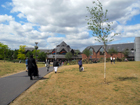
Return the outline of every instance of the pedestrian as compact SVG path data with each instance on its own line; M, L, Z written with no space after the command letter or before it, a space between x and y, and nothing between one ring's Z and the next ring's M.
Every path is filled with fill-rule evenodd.
M113 57L113 61L115 65L115 57Z
M46 66L48 72L49 70L50 66L50 62L49 59L48 61L46 57Z
M80 58L78 62L79 67L79 71L81 71L82 67L82 60Z
M28 72L28 56L25 61L26 68L26 72Z
M53 65L55 73L57 73L57 70L59 66L58 60L54 60Z
M21 60L19 60L19 63L21 63Z
M111 63L112 65L112 56L110 57Z
M35 59L34 60L33 56L32 54L28 60L28 75L30 76L30 80L33 80L32 76L38 76L38 68L36 64Z

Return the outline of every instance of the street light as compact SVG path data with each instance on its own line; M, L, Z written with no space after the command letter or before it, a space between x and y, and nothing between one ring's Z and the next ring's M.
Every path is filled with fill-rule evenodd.
M55 50L55 61L56 59L56 48Z
M35 56L36 54L36 63L37 61L37 53L38 45L37 47L38 42L35 42L36 46L35 45L36 52Z

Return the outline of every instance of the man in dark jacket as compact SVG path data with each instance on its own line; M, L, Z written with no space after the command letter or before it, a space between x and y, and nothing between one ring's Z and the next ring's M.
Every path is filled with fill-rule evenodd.
M57 72L57 70L59 66L58 60L56 60L53 62L53 66L54 68L56 74Z
M30 80L33 80L32 76L38 76L38 68L36 64L34 57L33 59L33 54L32 56L31 54L30 59L28 59L28 75L30 76Z
M79 71L82 71L82 62L81 58L78 62L79 67Z

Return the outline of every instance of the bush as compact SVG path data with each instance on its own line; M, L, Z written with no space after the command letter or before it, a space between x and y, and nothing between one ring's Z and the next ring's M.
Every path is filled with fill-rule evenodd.
M104 58L102 56L99 60L99 62L104 62Z
M65 61L63 65L67 65L67 61Z
M117 61L120 62L123 60L117 57Z
M70 65L74 65L78 64L78 61L76 60L71 61L69 63Z
M106 58L106 62L110 62L110 58Z

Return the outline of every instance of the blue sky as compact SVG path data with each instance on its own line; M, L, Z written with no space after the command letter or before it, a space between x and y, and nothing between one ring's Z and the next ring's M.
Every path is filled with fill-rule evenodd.
M25 45L28 47L33 47L36 41L40 43L38 45L40 49L52 49L58 44L64 41L74 49L78 49L82 51L82 50L88 46L102 44L94 40L96 39L92 35L92 31L87 29L87 24L86 17L89 13L87 11L86 7L93 7L92 0L87 0L85 3L85 0L29 0L0 0L0 42L5 44L9 46L9 48L14 49L18 49L20 45ZM115 32L122 33L119 35L114 37L114 41L113 41L108 44L130 43L134 42L135 37L140 37L140 0L110 0L106 1L104 0L100 0L103 5L103 9L108 9L108 14L107 14L109 21L113 22L112 26ZM109 35L111 36L113 34L113 33Z

